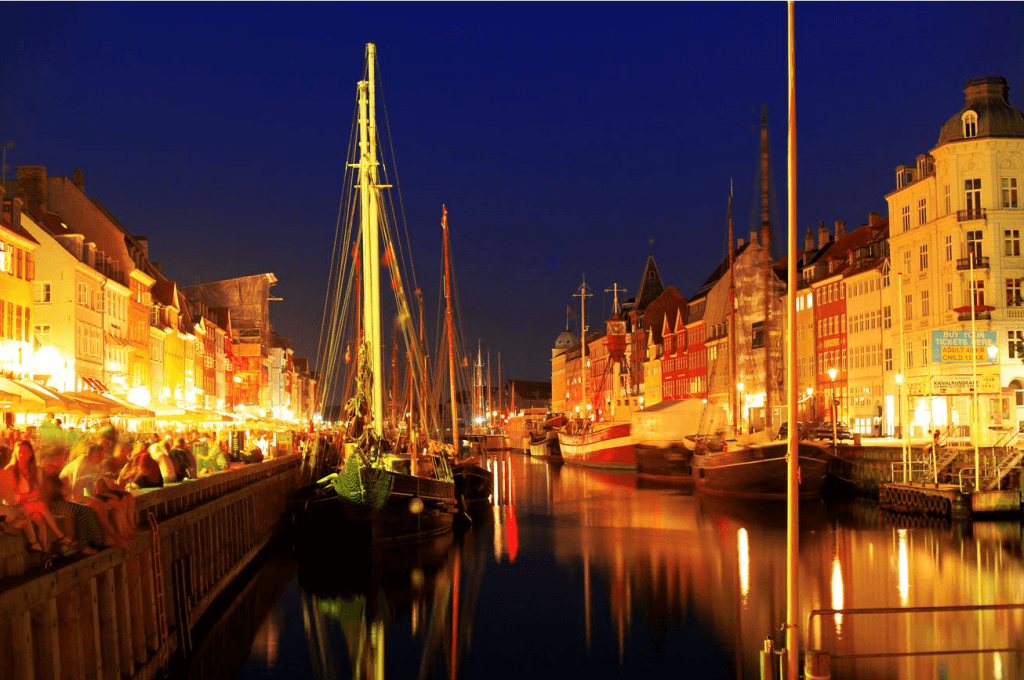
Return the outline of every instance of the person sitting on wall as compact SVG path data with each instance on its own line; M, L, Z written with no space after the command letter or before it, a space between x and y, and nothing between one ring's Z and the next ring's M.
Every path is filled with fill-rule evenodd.
M3 445L0 449L0 530L12 534L16 531L22 532L32 552L44 552L44 548L39 542L35 527L27 511L17 502L16 495L17 484L15 480L13 470L9 465L12 455L11 449Z
M174 440L174 445L169 454L175 459L177 468L182 474L181 479L194 479L198 478L197 469L197 461L187 446L184 438L180 437Z
M160 441L151 445L148 450L153 460L157 462L161 475L163 484L174 483L180 481L174 459L170 455L170 451L164 441Z
M134 511L134 497L129 503L125 497L123 490L116 486L116 479L109 479L109 474L104 467L105 454L103 444L95 441L89 445L86 455L71 462L60 472L60 479L74 500L86 505L95 511L102 530L106 544L128 549L135 534L133 523L128 517L129 507Z
M128 488L158 488L163 486L163 479L159 464L153 458L144 442L137 442L133 448L127 464L121 471L118 477L118 482Z
M60 530L53 515L42 496L42 472L37 464L33 447L29 441L21 440L17 446L14 460L10 465L15 479L17 503L25 509L36 526L38 535L45 543L46 528L50 529L59 544L67 548L75 547L73 541Z

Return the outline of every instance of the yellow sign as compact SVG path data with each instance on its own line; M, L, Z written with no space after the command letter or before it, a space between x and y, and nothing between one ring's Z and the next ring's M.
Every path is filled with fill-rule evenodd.
M930 377L930 391L928 379L922 377L918 378L907 379L904 385L907 394L921 396L929 393L934 395L951 394L973 394L975 384L971 375L944 375ZM977 394L993 394L1000 393L999 376L992 374L977 375Z
M989 359L986 347L982 346L944 346L939 348L940 350L941 363L972 363L971 350L974 349L974 361L983 364L989 363Z

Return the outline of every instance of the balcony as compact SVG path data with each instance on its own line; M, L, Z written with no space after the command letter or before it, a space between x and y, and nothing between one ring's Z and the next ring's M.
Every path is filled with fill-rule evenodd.
M995 309L987 305L977 305L973 307L973 319L977 321L987 321L991 320L991 312ZM954 309L958 314L958 321L972 321L972 306L965 306Z
M962 210L957 210L957 218L958 222L981 220L986 220L986 212L984 208L972 208L974 209Z
M989 269L989 258L986 256L973 256L973 269ZM957 270L962 271L972 269L971 257L957 258Z

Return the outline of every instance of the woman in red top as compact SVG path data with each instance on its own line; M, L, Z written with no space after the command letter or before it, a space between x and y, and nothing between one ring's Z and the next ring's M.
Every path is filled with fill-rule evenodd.
M39 529L38 535L42 537L46 535L45 528L49 528L59 543L66 547L72 547L73 543L70 538L64 535L58 527L55 519L43 499L41 490L42 474L36 463L34 451L30 442L25 439L18 443L14 461L10 464L16 485L16 501L22 506Z

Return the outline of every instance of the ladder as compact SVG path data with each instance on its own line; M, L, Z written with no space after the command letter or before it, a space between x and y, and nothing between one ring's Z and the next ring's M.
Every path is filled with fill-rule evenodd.
M164 677L167 677L169 669L169 660L168 635L165 606L164 583L162 571L162 559L160 547L159 527L153 512L149 511L146 516L151 529L153 572L154 579L157 615L157 624L160 641L159 651Z

